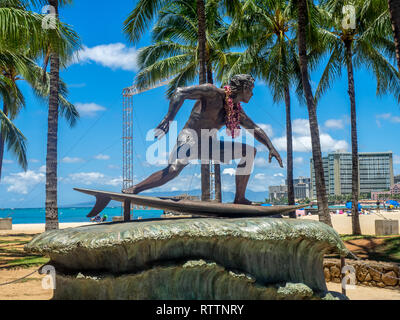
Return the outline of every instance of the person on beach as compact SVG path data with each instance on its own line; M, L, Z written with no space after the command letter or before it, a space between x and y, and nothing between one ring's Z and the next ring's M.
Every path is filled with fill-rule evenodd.
M240 126L248 130L257 140L269 149L269 163L275 157L279 164L283 168L282 160L266 133L248 117L241 107L240 102L248 103L253 95L254 84L255 80L251 75L236 75L230 80L229 85L222 89L210 84L201 85L182 88L178 88L171 99L169 112L156 129L155 137L159 139L168 132L170 123L174 119L185 100L197 100L188 121L178 138L178 142L172 153L167 167L155 173L137 185L122 191L127 194L137 194L146 190L161 186L177 177L188 164L190 160L199 159L203 163L207 163L211 160L218 162L228 163L235 159L241 159L236 172L236 194L234 203L249 205L253 203L244 197L257 151L255 147L233 141L228 143L217 140L215 136L204 136L204 130L218 132L223 126L227 127L228 134L235 138L240 131ZM205 157L203 148L208 152Z

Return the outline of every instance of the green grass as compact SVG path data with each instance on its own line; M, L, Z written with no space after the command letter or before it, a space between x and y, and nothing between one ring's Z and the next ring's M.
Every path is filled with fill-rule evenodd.
M23 250L23 246L31 241L34 235L24 235L16 234L14 235L0 236L0 268L26 268L43 265L48 263L49 259L45 257L34 255L27 253Z
M360 239L365 239L369 240L374 239L387 239L400 238L400 236L396 235L381 236L363 235L358 236L350 235L340 235L342 241L348 241Z
M340 237L342 240L343 241L348 241L362 239L372 239L376 238L375 236L363 235L359 236L347 235L340 235Z
M342 241L346 242L346 241L350 242L354 240L364 239L366 240L370 240L383 239L383 243L377 246L372 250L368 251L368 259L372 260L389 262L393 262L400 263L400 236L359 236L345 235L341 235ZM365 250L369 250L366 247Z
M49 258L38 256L27 256L22 258L13 260L8 262L3 268L29 268L33 266L38 266L47 264L49 262Z
M376 250L377 253L383 256L388 257L393 261L400 262L400 237L392 237L394 238L386 239L383 246L379 246Z

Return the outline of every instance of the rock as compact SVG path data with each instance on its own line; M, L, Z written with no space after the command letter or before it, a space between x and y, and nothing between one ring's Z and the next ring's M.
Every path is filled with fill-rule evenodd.
M368 271L365 269L358 267L356 270L356 276L357 280L362 282L364 281L368 281L371 279L366 279L367 275L369 275Z
M340 276L340 269L335 265L330 268L330 273L333 278L341 277Z
M367 274L364 279L364 281L369 282L373 279L372 278L370 274L371 273L367 273Z
M390 271L382 275L382 280L385 285L390 286L396 286L398 284L398 280L394 278L396 278L398 277L396 273L394 271Z
M327 225L313 221L263 218L227 219L196 219L179 220L136 221L127 223L108 223L46 232L34 238L24 249L29 252L49 256L53 265L65 272L69 276L60 276L55 295L58 299L69 299L75 296L84 299L98 299L119 298L117 288L121 289L121 299L234 299L281 299L286 289L294 290L295 294L287 294L293 298L310 298L308 288L314 292L326 292L327 290L322 261L325 254L347 254L348 252L338 234ZM279 294L277 285L282 283L286 284ZM340 283L340 270L336 267L336 271ZM287 286L288 283L296 284L296 287ZM147 289L141 293L141 285ZM193 256L200 260L193 262ZM232 270L241 270L237 274ZM126 291L128 287L134 291Z
M383 282L379 282L375 284L377 285L375 286L382 288L386 287L386 286Z
M303 299L310 298L313 296L313 292L310 288L303 284L299 283L296 284L292 283L287 283L285 287L280 287L277 292L278 299L283 299L298 300Z
M382 269L382 268L374 266L373 268L369 268L369 274L371 275L373 280L379 282L381 281L381 273L380 273Z
M331 277L330 273L329 268L325 267L324 270L325 281L326 280L328 282L330 281Z

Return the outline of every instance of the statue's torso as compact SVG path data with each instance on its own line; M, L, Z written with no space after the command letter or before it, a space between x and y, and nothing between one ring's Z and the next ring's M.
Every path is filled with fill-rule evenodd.
M215 129L219 130L225 125L225 121L226 113L224 105L224 99L225 95L222 89L222 93L220 90L214 97L204 99L204 107L201 100L197 100L192 110L190 117L185 126L185 128L193 129L199 133L201 129Z

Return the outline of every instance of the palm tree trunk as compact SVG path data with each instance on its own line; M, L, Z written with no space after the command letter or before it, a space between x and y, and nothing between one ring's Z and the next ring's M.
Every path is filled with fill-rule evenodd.
M400 72L400 2L397 0L388 0L389 9L391 18L395 44L396 50L396 56L399 70Z
M48 122L47 145L46 168L46 230L53 230L59 228L58 215L57 190L57 145L58 123L58 109L59 101L58 97L59 79L59 57L57 53L53 52L52 51L50 59L50 92L49 101ZM57 17L58 17L58 0L49 0L49 4L55 8Z
M359 196L359 177L358 144L357 130L356 111L355 92L354 79L352 59L352 44L349 40L345 43L346 49L346 60L348 75L348 93L350 98L351 108L351 129L352 151L352 229L353 235L361 235L361 230L360 226L358 206Z
M199 52L198 56L199 62L199 84L205 84L207 79L206 68L206 25L205 8L205 4L204 0L197 0L198 27L198 48Z
M222 199L221 180L221 167L219 163L214 163L215 187L215 201L219 203L222 203ZM209 54L207 50L207 83L212 84L214 84L213 77L212 66L210 62L209 64Z
M5 142L2 133L1 122L0 125L0 180L1 182L2 173L2 169L4 153ZM3 112L7 117L8 115L8 109L5 103L3 105Z
M199 84L205 84L207 79L206 70L206 25L205 8L205 4L204 0L197 0L198 27L198 43L199 75ZM201 179L202 197L202 201L210 201L210 166L207 162L207 164L201 164ZM203 107L206 102L202 99L202 103Z
M319 212L319 220L331 226L332 224L328 206L324 173L318 123L316 112L315 102L309 80L308 67L308 61L306 45L307 42L306 37L306 27L308 23L307 6L307 0L298 0L298 34L299 54L303 88L307 103L309 116L310 128L314 166L317 196Z
M287 147L287 174L288 196L288 205L294 205L295 203L294 187L293 182L293 149L292 134L291 111L291 103L289 87L287 84L284 89L285 93L286 117L286 125ZM289 215L290 218L296 218L296 212L290 212Z

